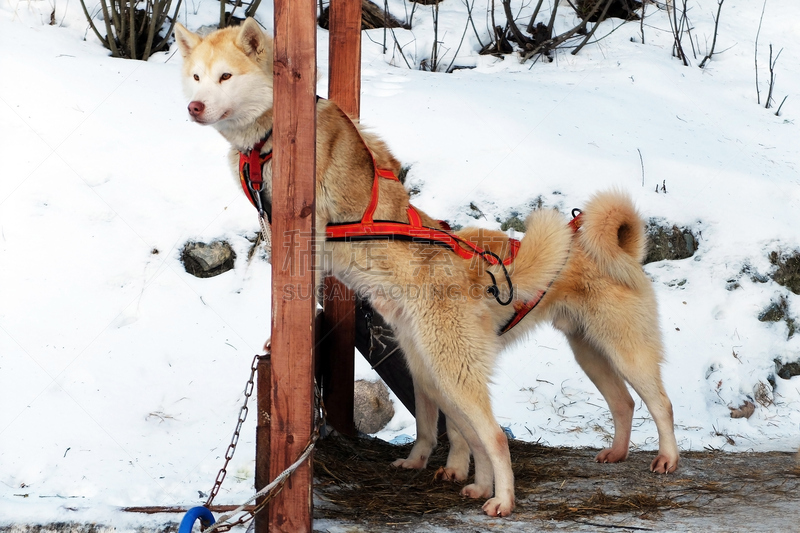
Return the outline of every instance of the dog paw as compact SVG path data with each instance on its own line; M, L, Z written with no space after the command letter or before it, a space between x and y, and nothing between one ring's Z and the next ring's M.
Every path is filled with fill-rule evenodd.
M415 459L410 458L402 459L403 458L395 460L392 464L392 466L400 468L421 470L425 468L427 462L425 458L421 458Z
M440 467L434 475L434 479L438 481L459 482L464 482L467 478L467 473L462 470L449 467Z
M660 454L651 462L650 468L651 472L663 474L667 474L676 471L678 464L678 456L672 457L665 454Z
M498 497L488 499L483 506L483 510L488 516L497 517L505 517L510 515L514 508L514 498L506 499Z
M617 450L613 448L603 449L595 458L595 461L599 463L615 463L624 461L628 455L628 449L621 450Z
M474 499L479 499L486 498L492 495L492 487L483 487L479 485L473 483L464 487L460 492L461 496L463 496Z

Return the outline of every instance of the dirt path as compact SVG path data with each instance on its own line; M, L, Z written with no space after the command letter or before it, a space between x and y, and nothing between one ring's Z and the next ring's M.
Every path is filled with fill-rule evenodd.
M634 452L626 462L614 465L598 464L593 461L595 450L544 447L512 440L511 450L516 479L517 507L510 519L491 519L480 514L480 504L457 497L457 487L432 481L433 468L445 462L446 445L435 452L428 470L421 473L400 472L389 467L389 459L408 450L378 442L325 439L317 453L315 470L317 479L314 530L335 533L402 531L442 532L502 531L506 532L553 531L700 531L705 532L762 531L800 531L800 472L791 453L750 453L696 452L683 454L678 472L667 476L651 474L648 470L653 452Z

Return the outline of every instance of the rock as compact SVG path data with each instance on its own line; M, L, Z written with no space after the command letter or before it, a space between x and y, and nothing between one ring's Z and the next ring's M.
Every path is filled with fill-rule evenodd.
M512 215L504 221L501 222L501 231L506 231L509 229L513 229L518 232L524 233L526 230L525 221L519 217L517 213L512 213Z
M795 318L789 314L788 300L782 295L777 302L775 301L771 302L758 316L758 320L762 322L778 322L783 320L786 322L788 333L787 339L792 338L796 331L797 326Z
M758 320L762 322L777 322L783 320L786 316L788 309L788 305L785 298L781 298L778 302L772 301L758 316Z
M791 379L792 377L800 375L800 360L793 362L785 364L776 359L775 361L776 367L776 371L777 375L783 379Z
M775 282L787 288L796 294L800 294L800 252L796 251L790 253L785 253L771 252L769 256L769 260L776 268L770 275Z
M372 382L364 380L356 380L354 390L354 420L357 430L367 434L373 434L384 428L394 416L394 409L387 386L381 381Z
M644 264L664 260L671 260L684 259L693 256L698 247L696 237L689 229L676 226L651 218L647 225L646 232L650 241Z
M224 273L233 268L236 256L230 245L224 241L214 241L210 243L194 242L187 243L184 247L181 254L181 259L187 272L199 278L206 278L215 276Z

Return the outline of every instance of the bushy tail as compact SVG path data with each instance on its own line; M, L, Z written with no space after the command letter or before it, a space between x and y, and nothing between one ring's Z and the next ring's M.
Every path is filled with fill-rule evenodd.
M588 203L583 211L581 229L578 233L579 244L597 265L601 271L621 283L634 288L647 281L642 272L641 265L646 253L647 241L644 222L636 210L630 197L621 191L613 190L596 194Z
M565 265L571 245L572 233L564 216L555 210L541 209L531 212L526 221L526 232L520 243L519 250L510 272L515 291L515 298L527 301L535 297L539 291L546 290Z

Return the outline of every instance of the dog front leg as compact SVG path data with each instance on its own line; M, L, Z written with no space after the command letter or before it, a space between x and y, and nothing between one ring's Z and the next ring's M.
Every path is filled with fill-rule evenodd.
M396 467L411 469L424 469L437 442L437 432L439 408L423 389L420 383L415 383L414 389L415 401L415 411L417 435L416 441L407 459L398 459L391 464Z

